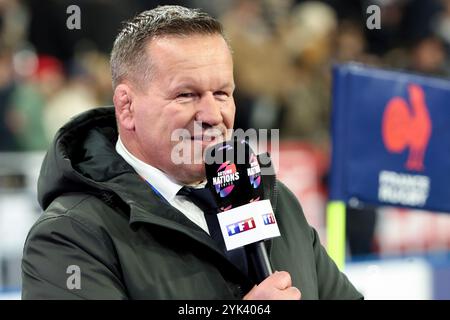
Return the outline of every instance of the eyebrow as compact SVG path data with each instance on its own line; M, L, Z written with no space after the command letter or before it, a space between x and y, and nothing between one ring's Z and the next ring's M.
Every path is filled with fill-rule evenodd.
M191 78L187 77L189 78L185 78L175 85L175 86L171 87L171 85L168 86L169 90L176 91L178 90L187 88L188 89L195 89L198 87L198 83L195 79ZM231 89L233 92L235 88L236 87L234 81L233 82L229 82L223 83L222 84L218 86L216 90Z
M234 81L230 83L225 83L219 87L219 89L230 88L233 92L236 86L234 82Z

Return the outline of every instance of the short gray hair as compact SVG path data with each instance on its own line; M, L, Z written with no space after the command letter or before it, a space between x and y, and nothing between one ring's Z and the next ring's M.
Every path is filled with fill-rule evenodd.
M129 80L133 83L142 88L142 84L151 79L152 65L146 53L146 45L152 40L158 37L170 35L179 36L183 36L195 34L206 35L211 35L218 34L225 38L222 25L219 21L198 9L191 9L180 6L166 5L140 13L130 20L125 22L114 43L110 59L113 90L125 79Z

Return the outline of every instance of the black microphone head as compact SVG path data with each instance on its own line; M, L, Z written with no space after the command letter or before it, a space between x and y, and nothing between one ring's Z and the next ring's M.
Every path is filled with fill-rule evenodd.
M261 179L261 172L257 157L246 140L235 137L233 139L214 145L206 150L205 165L206 176L208 181L207 186L214 194L219 207L223 211L263 199L263 195Z

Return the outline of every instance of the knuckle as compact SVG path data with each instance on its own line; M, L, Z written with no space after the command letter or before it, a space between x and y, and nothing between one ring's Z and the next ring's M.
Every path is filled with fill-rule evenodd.
M282 283L286 283L287 286L290 286L291 284L291 277L289 273L285 271L281 271L279 277L280 275L280 280L284 282Z

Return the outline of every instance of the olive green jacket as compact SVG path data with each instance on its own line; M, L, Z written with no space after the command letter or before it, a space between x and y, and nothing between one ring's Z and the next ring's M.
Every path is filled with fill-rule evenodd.
M255 283L228 261L209 235L157 195L115 151L117 135L113 108L100 108L83 114L72 120L59 131L43 162L38 185L38 197L44 212L29 232L24 248L22 266L22 298L27 299L240 299ZM282 236L265 242L274 270L285 270L291 274L293 285L301 289L302 299L361 299L361 295L337 268L320 243L316 231L308 225L299 203L293 194L273 176L264 176L263 181L266 199L270 199Z

